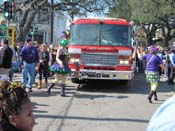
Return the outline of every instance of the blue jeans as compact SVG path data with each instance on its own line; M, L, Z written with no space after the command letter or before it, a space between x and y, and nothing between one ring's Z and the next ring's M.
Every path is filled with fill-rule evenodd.
M27 86L25 85L28 84L29 85L29 89L30 87L31 89L34 82L35 76L35 63L28 63L24 61L23 64L24 64L24 68L22 72L22 82L23 86ZM27 83L28 74L29 74L29 82Z

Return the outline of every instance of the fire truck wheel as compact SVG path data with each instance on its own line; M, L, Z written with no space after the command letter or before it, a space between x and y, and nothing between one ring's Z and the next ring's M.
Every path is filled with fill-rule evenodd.
M86 82L82 80L80 80L77 78L73 78L71 79L72 83L80 84L84 84Z
M128 85L128 82L130 81L126 80L120 80L120 84L124 85Z

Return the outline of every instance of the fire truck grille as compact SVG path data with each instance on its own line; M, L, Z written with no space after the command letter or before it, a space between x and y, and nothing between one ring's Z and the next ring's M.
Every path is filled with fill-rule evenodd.
M88 66L115 66L118 62L118 55L115 53L82 53L81 56L81 63Z

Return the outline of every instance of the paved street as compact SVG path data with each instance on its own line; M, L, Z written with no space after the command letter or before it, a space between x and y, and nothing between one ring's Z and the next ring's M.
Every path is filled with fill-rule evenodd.
M66 89L67 97L60 97L60 90L59 86L56 86L49 97L46 93L46 88L39 90L38 91L35 87L33 92L30 94L32 101L34 105L34 113L36 117L36 121L37 123L33 131L89 131L93 130L98 131L142 131L146 130L147 125L153 113L156 109L161 103L172 95L173 86L169 86L164 82L166 79L162 77L158 91L158 95L159 101L157 101L152 104L148 103L147 98L146 100L149 90L147 83L146 85L145 79L143 74L137 74L134 80L130 82L128 86L124 86L119 83L115 82L95 82L77 89L77 85L72 83L68 79ZM13 79L20 79L16 77Z

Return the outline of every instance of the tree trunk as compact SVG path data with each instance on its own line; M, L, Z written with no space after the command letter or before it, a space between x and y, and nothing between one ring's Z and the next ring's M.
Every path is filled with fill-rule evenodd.
M152 37L153 36L149 35L147 37L148 46L152 45L153 43Z
M18 30L16 36L16 42L24 42L27 36L29 31L30 31L31 25L35 16L37 12L36 10L32 10L32 11L28 9L27 8L24 12L22 17L19 23L17 30Z
M142 27L144 30L146 35L147 41L147 46L149 46L153 44L154 44L154 42L153 38L155 38L155 33L158 27L158 25L156 24L143 24Z
M164 46L166 47L170 47L169 42L172 38L171 33L171 28L168 27L170 26L164 26L163 24L162 29L162 34L164 38L163 41Z

